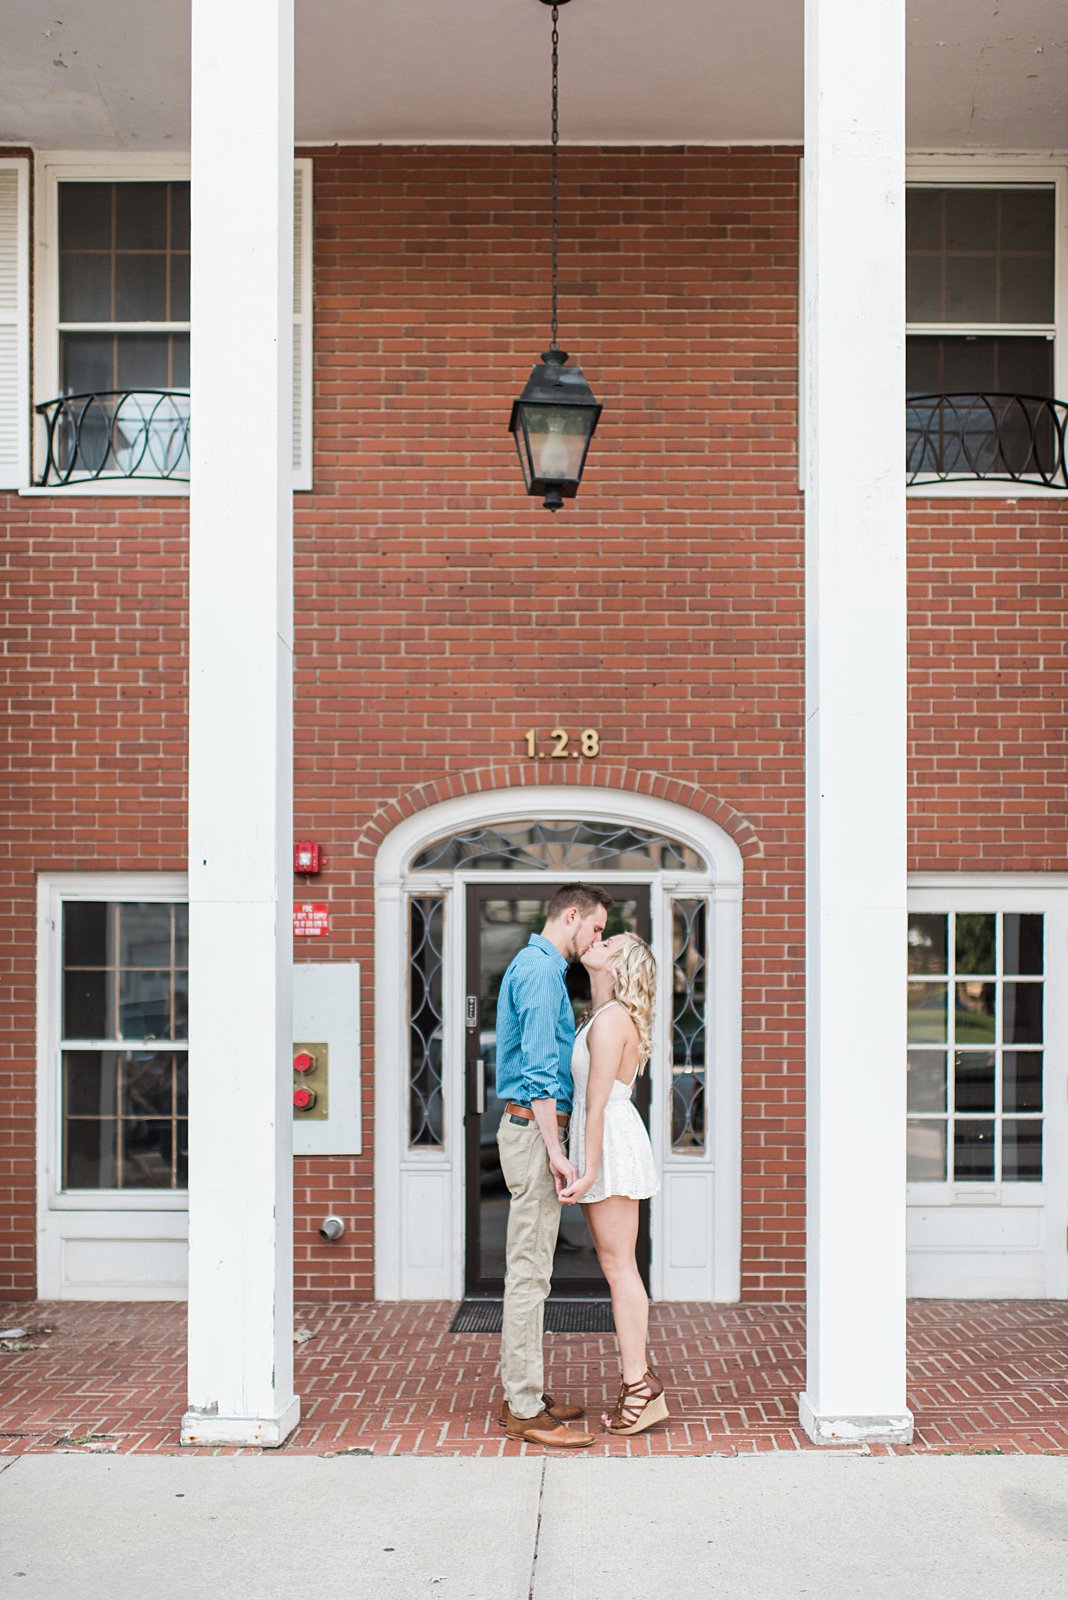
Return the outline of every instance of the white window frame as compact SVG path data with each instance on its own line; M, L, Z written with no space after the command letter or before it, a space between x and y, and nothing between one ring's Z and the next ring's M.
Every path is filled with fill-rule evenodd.
M1054 188L1054 315L1052 325L906 323L905 335L959 336L1046 332L1054 341L1053 398L1068 402L1068 156L1046 160L1033 155L1004 155L992 160L988 155L910 155L906 169L906 187L984 187L998 189L1018 187ZM1065 498L1067 490L1040 484L976 481L920 482L907 486L908 498L969 499Z
M33 394L34 404L60 394L59 271L59 184L68 181L123 182L180 182L189 180L189 159L170 155L52 153L38 158L35 177L35 264ZM41 486L28 485L23 494L46 496L189 497L189 483L138 479ZM39 468L44 452L44 429L35 415L33 446L33 476ZM161 323L124 324L126 331L160 331ZM168 332L189 331L189 322L165 324Z
M124 182L178 182L190 180L189 157L165 154L77 152L51 152L38 156L35 167L33 404L59 395L59 184L66 181ZM294 307L294 328L301 328L300 395L300 467L294 471L294 490L312 489L313 339L313 161L302 157L294 163L300 171L303 194L299 239L293 240L300 253L302 304ZM153 479L86 481L64 485L37 486L31 481L43 451L42 428L34 431L32 462L27 461L27 481L20 494L45 497L189 497L189 483ZM126 331L189 331L189 322L125 324Z
M187 877L177 873L56 873L38 878L37 1159L39 1217L49 1211L127 1212L187 1211L188 1191L122 1189L64 1190L62 1186L62 1073L61 1051L62 961L61 916L64 903L86 901L157 903L188 903ZM187 1049L189 1045L167 1042L168 1051Z
M1045 916L1044 1009L1043 1048L1046 1063L1043 1103L1043 1177L1041 1182L1017 1181L955 1180L948 1168L945 1181L907 1181L907 1203L910 1209L992 1209L1042 1208L1045 1219L1047 1265L1046 1294L1055 1299L1068 1297L1068 1251L1065 1247L1068 1224L1068 1105L1057 1087L1068 1079L1068 911L1068 874L925 873L908 875L908 913L1039 912Z

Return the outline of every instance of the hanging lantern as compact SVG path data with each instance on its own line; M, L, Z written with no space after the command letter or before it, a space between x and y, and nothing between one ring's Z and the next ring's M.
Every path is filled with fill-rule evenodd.
M542 496L544 507L554 512L578 492L591 439L602 411L579 368L567 366L568 353L558 347L558 10L567 0L539 0L543 4L552 4L551 179L551 315L550 348L542 353L542 365L535 365L521 395L512 406L509 429L514 435L528 495Z
M546 509L559 510L565 498L574 498L581 480L588 450L601 410L580 369L566 367L567 352L554 347L542 353L543 365L535 366L520 397L514 402L509 427L515 437L528 495L543 495Z

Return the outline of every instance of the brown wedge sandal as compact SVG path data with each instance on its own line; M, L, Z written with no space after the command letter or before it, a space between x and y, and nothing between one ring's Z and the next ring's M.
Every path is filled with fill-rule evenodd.
M630 1384L622 1383L615 1409L606 1422L607 1431L615 1435L630 1436L645 1431L656 1423L667 1419L669 1414L663 1387L652 1371L648 1369L642 1379Z

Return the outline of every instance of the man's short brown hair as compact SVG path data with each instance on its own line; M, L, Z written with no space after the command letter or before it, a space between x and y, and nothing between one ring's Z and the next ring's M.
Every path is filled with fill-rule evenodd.
M581 883L562 885L552 895L546 908L546 920L551 921L561 916L572 907L576 907L583 918L602 906L607 913L614 903L612 898L602 887Z

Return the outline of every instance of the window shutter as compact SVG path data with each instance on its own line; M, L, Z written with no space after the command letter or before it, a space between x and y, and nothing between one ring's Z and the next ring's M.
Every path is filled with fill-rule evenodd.
M0 488L21 488L29 485L29 191L29 163L23 158L0 158Z
M295 489L312 489L313 346L312 341L313 272L312 261L312 160L303 158L296 161L294 170L293 409L293 464Z

